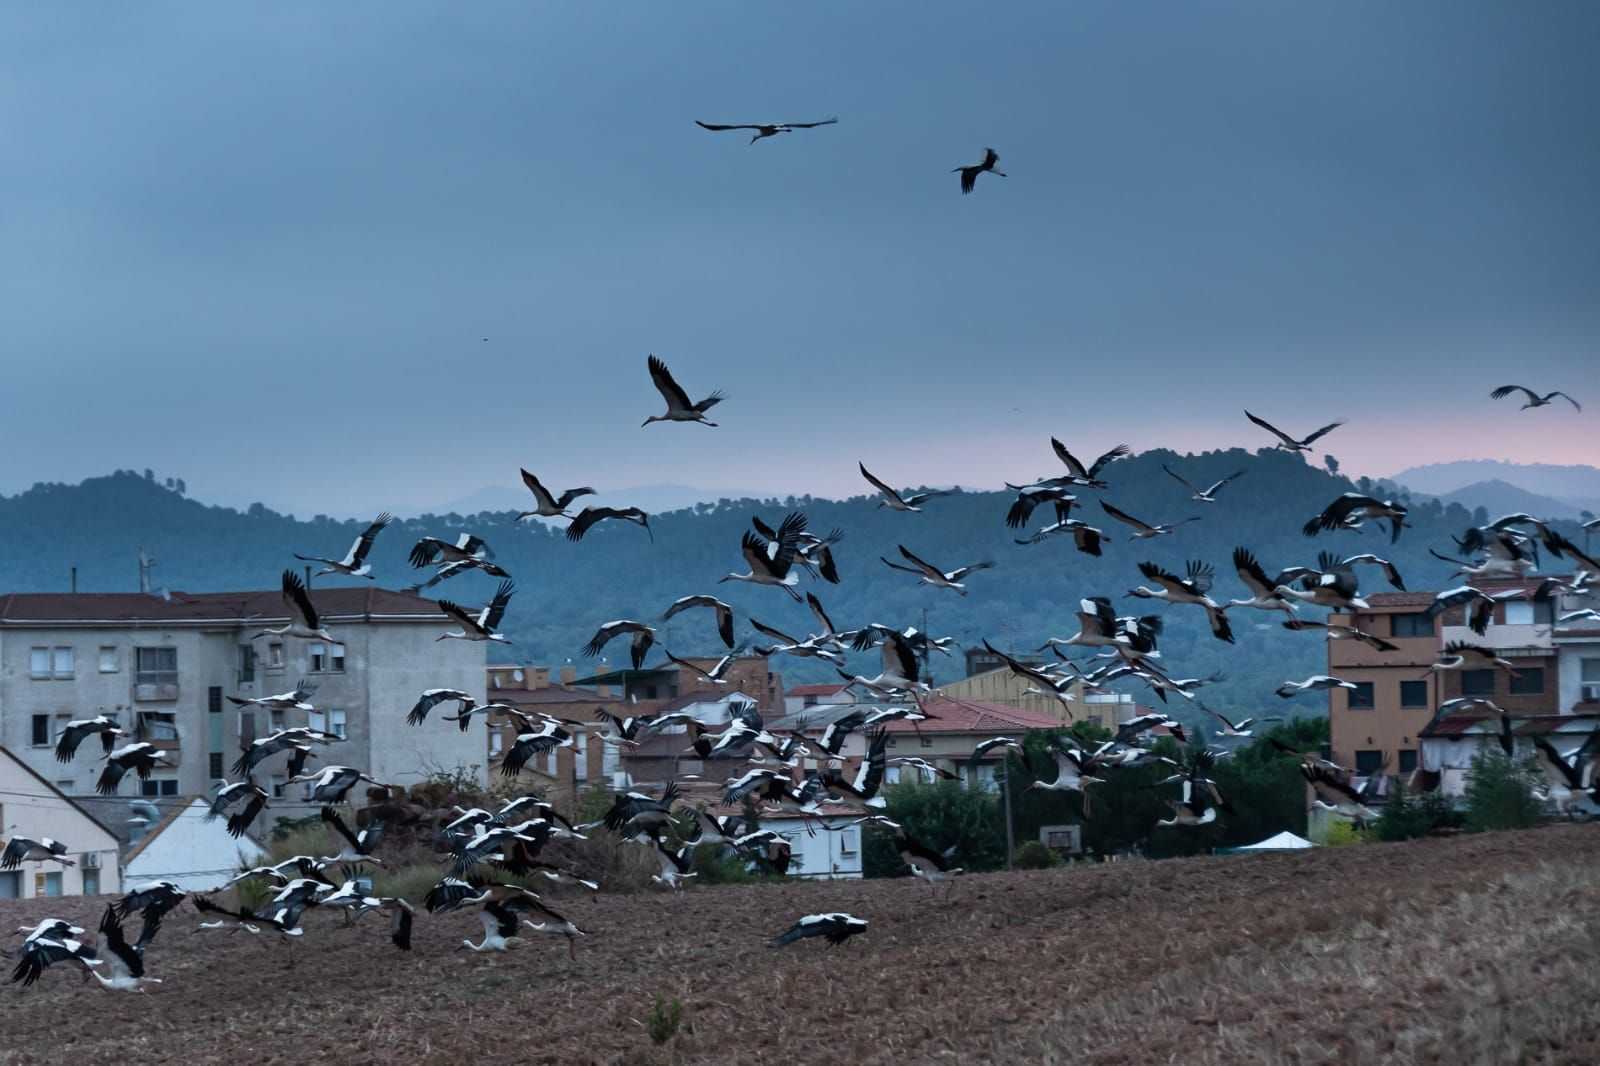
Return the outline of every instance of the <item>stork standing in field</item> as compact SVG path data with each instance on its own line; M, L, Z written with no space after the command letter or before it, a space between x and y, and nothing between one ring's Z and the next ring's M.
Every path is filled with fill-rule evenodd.
M1007 177L1006 173L996 170L998 155L994 149L985 147L983 160L977 164L953 168L952 172L960 173L960 187L963 195L969 194L973 191L978 175L984 172L988 172L1001 177Z
M515 587L513 581L507 580L501 583L491 601L475 615L468 613L466 609L450 601L439 600L439 608L461 627L459 631L438 636L436 641L447 639L462 639L472 641L489 641L510 644L511 640L497 631Z
M1170 469L1166 464L1162 464L1162 469L1191 492L1191 499L1197 502L1208 503L1216 503L1215 494L1232 481L1243 475L1245 471L1241 469L1231 473L1203 489L1199 489L1180 475Z
M667 404L667 412L663 415L647 417L642 426L658 421L698 422L715 428L716 424L705 417L705 412L727 397L718 390L696 403L689 400L688 396L674 379L664 362L651 354L648 358L648 368L653 383Z
M553 494L530 472L525 468L519 468L523 482L535 499L535 510L518 512L518 520L533 517L561 517L570 519L574 517L567 509L574 500L583 496L595 494L596 490L588 486L564 490L559 496Z
M771 942L771 946L781 948L802 939L821 936L834 946L845 943L850 937L865 932L869 921L841 912L809 915L800 918L786 931Z
M749 143L753 144L762 139L797 130L810 129L838 123L838 118L834 116L826 119L813 122L795 123L737 124L709 124L696 119L696 125L706 130L714 132L741 130L751 130L755 131Z
M105 755L109 755L114 750L116 738L128 736L114 718L100 713L93 719L70 721L61 730L55 750L57 761L64 763L70 762L84 739L92 735L98 735Z
M788 515L779 525L773 550L769 551L767 543L753 531L746 531L741 537L741 550L751 570L744 574L730 572L718 582L737 581L783 588L797 603L802 599L795 590L799 577L793 568L798 550L799 538L806 526L805 516L797 511Z
M897 545L899 552L912 566L898 564L880 556L880 560L892 569L920 575L922 584L954 590L964 596L968 593L961 580L971 573L994 567L993 561L984 561L947 572L919 558L902 545Z
M252 640L268 636L292 637L300 639L319 640L329 643L341 645L345 642L335 639L322 622L312 603L304 582L293 570L282 571L281 595L289 616L289 623L279 628L264 628L251 635Z
M921 513L921 505L929 500L951 494L949 490L930 490L918 493L900 493L868 471L863 462L858 462L859 470L865 479L876 488L882 497L877 506L905 512Z
M344 557L340 560L294 554L295 558L305 561L323 563L325 568L316 572L317 577L332 574L375 579L370 566L366 561L378 533L394 519L388 512L383 512L358 536Z
M1245 414L1251 422L1278 437L1279 441L1275 448L1291 452L1307 452L1311 450L1310 445L1326 434L1344 424L1341 420L1324 426L1302 439L1296 439L1269 423L1245 410Z
M1506 385L1494 389L1490 394L1491 398L1500 399L1519 391L1527 398L1527 402L1521 405L1521 410L1548 405L1557 397L1565 399L1573 405L1575 409L1581 411L1581 407L1575 399L1560 391L1554 391L1541 395L1526 387L1515 385Z

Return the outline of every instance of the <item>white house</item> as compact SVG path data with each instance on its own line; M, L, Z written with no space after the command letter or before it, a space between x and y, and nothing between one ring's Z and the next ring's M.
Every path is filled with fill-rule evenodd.
M0 871L0 898L20 898L121 892L121 882L118 869L118 841L114 833L7 749L0 746L0 840L9 841L14 835L36 839L48 837L68 845L72 867L53 862L25 862L16 870Z
M129 885L152 880L172 881L185 891L215 890L242 868L256 865L267 853L266 849L247 834L236 839L226 832L226 819L205 820L209 804L203 797L191 797L188 802L171 808L160 822L148 828L143 837L123 857L123 877Z

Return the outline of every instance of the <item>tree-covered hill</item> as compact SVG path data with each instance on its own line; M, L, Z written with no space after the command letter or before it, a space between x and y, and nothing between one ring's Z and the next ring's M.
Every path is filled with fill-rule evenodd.
M652 517L653 539L631 523L602 523L577 545L565 540L558 527L515 519L510 512L400 518L379 536L372 559L381 584L402 588L418 579L404 557L419 536L475 532L487 540L518 586L504 628L516 645L493 653L535 663L582 662L579 651L598 624L624 616L653 621L679 595L712 591L771 625L803 635L812 631L810 614L778 590L715 581L731 570L745 570L738 539L756 514L775 525L790 508L803 509L813 531L845 530L837 555L843 583L809 582L841 628L872 621L917 626L972 646L986 638L1005 650L1031 650L1049 636L1071 634L1080 596L1111 595L1129 613L1161 613L1169 622L1161 643L1165 667L1176 676L1226 675L1226 681L1201 694L1213 707L1283 712L1272 691L1282 680L1323 671L1325 650L1316 635L1283 631L1276 614L1238 609L1232 613L1237 645L1214 641L1199 610L1120 598L1141 580L1136 563L1147 558L1174 569L1197 558L1216 566L1218 599L1246 595L1229 562L1235 545L1249 546L1269 571L1314 560L1319 549L1384 554L1396 562L1411 589L1437 588L1450 568L1426 555L1429 545L1444 551L1475 517L1460 505L1421 504L1397 545L1375 528L1306 538L1300 527L1351 483L1286 453L1234 450L1187 457L1155 450L1112 464L1106 492L1081 491L1079 516L1113 535L1101 559L1082 554L1065 538L1021 547L1004 523L1009 493L963 492L931 501L920 515L877 508L875 498L730 500ZM138 548L155 557L154 585L191 591L274 586L295 552L341 556L364 523L280 515L256 504L244 512L197 503L149 477L125 472L72 485L40 485L0 502L0 589L65 592L75 565L81 591L136 590ZM969 577L967 597L920 585L914 576L889 570L878 556L896 556L896 543L947 569L991 559L997 566ZM709 615L690 611L663 628L664 644L678 654L711 654L719 648ZM1203 515L1166 538L1137 542L1098 508L1101 497L1151 523ZM1197 503L1160 468L1164 462L1201 485L1243 468L1213 506ZM485 601L495 582L472 573L430 590L471 605ZM830 676L815 660L784 659L779 666L789 680ZM934 657L935 680L959 677L960 660ZM1362 570L1364 589L1386 588L1375 570ZM1303 713L1321 709L1320 698L1307 697L1292 706ZM1031 529L1052 520L1046 508L1039 508ZM869 657L853 663L863 673L877 672ZM626 653L619 640L611 659Z

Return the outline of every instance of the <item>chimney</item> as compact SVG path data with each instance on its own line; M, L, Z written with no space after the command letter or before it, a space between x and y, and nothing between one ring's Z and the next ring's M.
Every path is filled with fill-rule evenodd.
M74 595L77 593L77 568L75 565L71 567L71 591Z
M569 685L576 679L576 671L575 666L569 664L561 667L559 673L560 681L562 685Z

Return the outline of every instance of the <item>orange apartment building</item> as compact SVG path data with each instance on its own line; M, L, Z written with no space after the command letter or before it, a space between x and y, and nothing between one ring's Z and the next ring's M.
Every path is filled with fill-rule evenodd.
M1409 774L1417 768L1421 737L1442 703L1463 696L1484 696L1518 717L1535 718L1559 714L1555 643L1552 637L1555 601L1531 599L1543 578L1481 582L1476 586L1492 594L1520 591L1526 595L1496 604L1487 633L1481 636L1466 628L1463 608L1454 608L1432 619L1425 617L1435 592L1385 592L1366 595L1369 608L1352 614L1330 614L1329 625L1352 625L1399 646L1397 651L1381 652L1353 639L1329 639L1327 647L1329 675L1357 684L1357 690L1329 690L1329 712L1332 758L1364 775L1384 770L1391 775ZM1491 647L1515 665L1517 678L1498 670L1429 672L1440 648L1455 640Z

